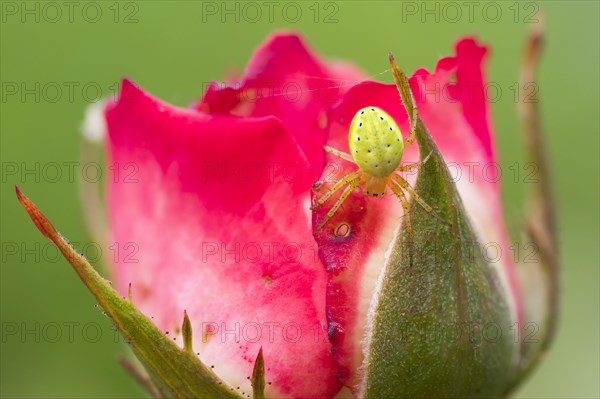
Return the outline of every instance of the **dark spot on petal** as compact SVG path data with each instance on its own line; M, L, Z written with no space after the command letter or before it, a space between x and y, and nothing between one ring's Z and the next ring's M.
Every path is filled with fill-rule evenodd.
M351 229L350 225L347 223L341 223L334 231L335 236L340 237L347 237L350 235Z
M361 111L361 115L364 114L365 111L363 111L365 110Z
M383 116L380 116L380 119L383 120L384 120Z
M357 140L360 141L360 137L357 137Z

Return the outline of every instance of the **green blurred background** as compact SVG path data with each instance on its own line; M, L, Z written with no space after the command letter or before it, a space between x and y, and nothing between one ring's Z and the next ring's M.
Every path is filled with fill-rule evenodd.
M432 69L438 57L452 53L455 39L473 33L493 47L487 78L502 87L502 97L492 106L502 167L506 172L513 163L524 161L512 84L517 81L520 56L532 12L543 10L547 23L547 43L539 78L541 106L558 198L561 249L563 261L561 321L556 343L541 366L516 394L523 398L599 397L599 388L599 140L599 6L597 1L483 2L476 7L471 20L464 2L438 3L375 1L305 2L278 2L271 21L263 2L257 2L264 14L253 23L254 11L239 3L240 14L207 16L206 6L223 11L221 2L170 1L122 2L73 2L72 16L64 3L2 1L1 46L2 97L0 122L2 171L1 202L1 397L139 397L143 394L115 361L115 355L127 349L115 335L109 320L93 307L95 302L68 266L39 234L16 201L13 184L18 183L73 242L89 243L77 197L77 183L71 180L64 162L78 162L79 128L85 108L101 94L110 96L120 78L127 75L155 95L178 105L187 105L198 97L208 81L221 78L226 70L242 69L254 48L272 31L281 27L301 31L313 48L324 56L351 60L372 75L387 69L387 52L392 50L407 72L422 66ZM511 232L518 238L525 185L508 174L503 183L506 213ZM39 83L38 100L33 93L22 98L23 89L33 88ZM61 165L62 176L55 178L53 163ZM294 11L299 7L302 13L297 23ZM390 83L391 77L387 73L378 77ZM424 7L440 12L426 15ZM57 100L56 84L63 88ZM463 14L456 19L456 4ZM235 1L226 5L234 10ZM74 87L71 99L68 87Z

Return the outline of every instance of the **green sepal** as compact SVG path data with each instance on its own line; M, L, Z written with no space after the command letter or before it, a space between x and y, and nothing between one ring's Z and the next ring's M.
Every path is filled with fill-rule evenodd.
M253 399L265 399L265 395L264 392L265 388L264 365L264 360L263 356L262 347L261 347L257 356L253 369L252 377Z
M185 351L193 353L192 338L193 338L192 329L191 323L186 311L184 309L184 320L182 326L182 334L183 338L184 348Z
M415 187L416 191L435 212L430 214L415 201L411 201L409 216L412 223L412 235L405 222L385 264L371 307L363 368L363 378L359 391L362 399L429 397L433 398L452 397L501 397L515 373L517 350L511 330L513 322L507 300L508 293L502 285L494 267L486 262L453 181L441 155L422 121L417 117L415 131L422 159L431 153L430 159L421 167ZM406 95L408 82L401 73L394 73L405 104L413 97Z
M560 256L560 251L554 190L552 184L550 162L545 148L544 131L540 117L539 101L537 97L529 101L522 101L517 104L520 115L527 160L538 167L537 180L526 185L526 217L524 222L526 245L533 246L534 250L528 262L521 262L516 266L523 299L522 304L523 322L522 334L535 329L535 338L521 339L519 369L516 377L507 391L507 396L533 371L544 357L554 340L559 316ZM537 81L537 71L542 54L545 38L543 17L540 22L531 26L525 45L521 64L520 85L533 84Z
M184 340L187 344L185 350L179 347L152 323L152 321L138 310L131 301L123 299L89 263L84 256L76 252L72 246L61 236L43 213L16 187L17 197L41 233L55 244L89 290L97 300L99 305L115 324L121 334L147 372L154 386L162 398L240 399L242 397L216 376L214 372L200 361L199 357L191 351L191 325L186 313L183 324ZM128 296L131 300L131 291Z

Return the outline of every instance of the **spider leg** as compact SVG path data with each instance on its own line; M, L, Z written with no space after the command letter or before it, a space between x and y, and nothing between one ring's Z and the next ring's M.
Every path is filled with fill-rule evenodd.
M418 113L417 104L407 78L403 71L398 66L392 54L390 52L390 63L392 74L402 100L404 104L410 119L410 124L411 128L409 136L406 141L408 145L412 144L415 138L416 130L418 119Z
M431 156L433 152L433 149L424 159L414 163L402 166L400 166L396 169L399 171L410 171L419 167L428 161L428 160Z
M408 192L414 200L415 200L430 214L433 210L416 192L404 178L397 174L393 174L392 177L393 181L399 185L400 187Z
M413 112L411 120L411 128L410 133L407 139L406 140L406 144L409 145L413 143L415 139L416 131L418 116L418 111L414 95L411 90L409 90L412 103L413 103Z
M390 180L388 183L388 185L392 191L401 201L404 212L407 228L408 236L412 235L412 227L410 219L409 208L409 204L407 199L405 195L400 186L399 186Z
M323 221L319 225L315 231L314 234L321 230L324 226L333 216L341 206L345 200L346 200L353 190L359 186L361 182L360 178L356 177L355 179L351 181L349 185L344 189L342 193L333 206L327 213Z
M322 147L325 151L331 153L336 156L340 158L353 163L356 164L356 163L350 154L341 151L329 146L326 145Z
M345 185L351 182L359 177L361 171L356 171L348 174L344 176L339 180L324 194L311 206L311 210L316 209L329 199L333 194L339 190Z
M451 223L445 220L434 211L432 207L427 204L416 192L410 185L402 176L393 173L392 178L393 182L399 185L400 187L408 192L414 200L416 200L423 209L432 215L441 222L451 227Z

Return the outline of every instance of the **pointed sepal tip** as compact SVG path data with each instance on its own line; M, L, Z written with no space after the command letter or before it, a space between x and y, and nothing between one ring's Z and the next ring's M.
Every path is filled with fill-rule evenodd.
M263 351L261 346L254 365L252 376L253 399L265 399L264 391L265 387L264 364Z
M182 332L184 345L184 349L188 352L192 352L193 354L192 339L192 328L191 323L186 310L184 310L184 317L182 327Z

